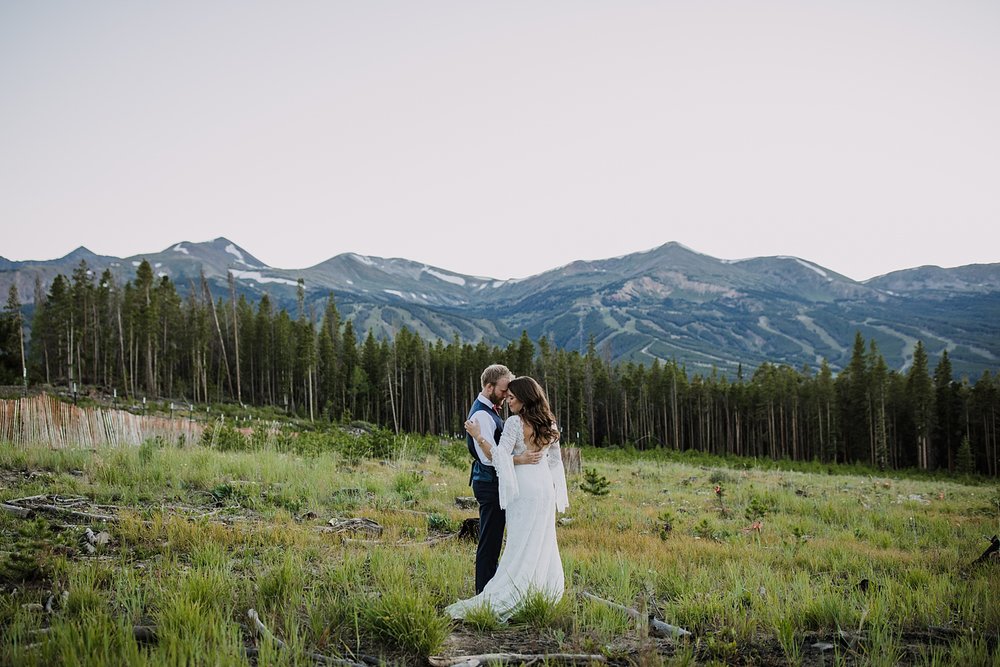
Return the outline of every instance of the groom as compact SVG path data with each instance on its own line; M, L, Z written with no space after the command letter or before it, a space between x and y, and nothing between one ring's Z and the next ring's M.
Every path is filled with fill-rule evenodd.
M470 476L470 482L480 509L479 537L476 555L475 578L476 595L480 593L496 572L500 555L506 520L504 511L499 504L498 478L490 456L486 455L482 446L467 434L467 446L474 460ZM507 395L507 386L514 376L505 365L495 364L486 368L481 374L481 391L470 410L468 419L478 423L481 434L478 439L488 444L490 451L499 443L503 429L503 420L499 412Z

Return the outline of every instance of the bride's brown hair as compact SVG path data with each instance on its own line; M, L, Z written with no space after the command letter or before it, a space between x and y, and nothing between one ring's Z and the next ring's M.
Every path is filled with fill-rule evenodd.
M520 376L510 381L508 388L508 393L512 393L523 405L519 413L522 420L527 422L533 428L535 446L540 447L550 444L559 438L559 434L554 424L555 419L543 389L533 378L526 376Z

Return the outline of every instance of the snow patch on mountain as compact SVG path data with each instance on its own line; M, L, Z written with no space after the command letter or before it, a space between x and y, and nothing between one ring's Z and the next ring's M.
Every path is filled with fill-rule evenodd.
M245 260L241 252L236 247L234 244L230 243L225 249L225 253L226 252L236 257L237 261L241 263L246 264Z
M807 262L799 258L790 256L779 256L779 259L786 259L791 260L827 279L828 281L832 281L832 278L824 271L818 267Z
M440 280L453 284L464 287L466 283L465 279L460 277L441 273L429 267L422 267L422 272L425 272Z
M263 268L248 263L245 259L243 254L234 244L230 243L225 249L225 252L232 255L236 258L235 262L242 264L247 267L253 269Z
M372 258L354 253L349 253L348 256L358 262L368 266L376 266L376 262Z
M297 286L297 281L283 278L271 277L262 276L261 271L247 271L231 269L229 270L235 278L245 280L252 280L261 284L270 283L285 284L293 286Z
M191 255L190 254L189 250L183 246L183 243L178 243L171 249L176 252L180 252L187 255Z
M488 283L484 283L480 288L484 287L488 284L491 288L496 288L500 287L504 285L512 285L523 282L529 278L510 278L512 279L503 280L495 279Z
M804 314L798 314L795 319L801 323L810 331L816 335L829 347L840 353L845 352L847 348L836 341L830 333L818 324L810 317Z

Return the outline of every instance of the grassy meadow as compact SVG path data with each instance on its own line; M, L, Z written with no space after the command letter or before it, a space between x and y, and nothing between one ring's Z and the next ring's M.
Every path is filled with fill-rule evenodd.
M153 440L132 449L54 450L0 444L0 501L44 495L36 501L117 519L109 524L68 513L37 513L31 519L0 511L0 665L313 665L313 654L388 664L427 665L427 657L503 652L593 654L617 664L1000 665L995 656L1000 632L1000 562L969 566L1000 530L1000 491L995 484L884 476L808 464L795 471L677 455L584 449L584 467L608 479L607 496L582 491L583 475L570 476L570 509L558 530L568 592L559 604L534 598L507 626L485 613L459 625L442 615L446 604L473 594L474 543L452 536L476 510L457 507L456 496L471 496L464 442L380 433L303 434L297 438L243 438L229 429L186 445ZM656 616L693 633L681 640L657 638L621 613L581 597L584 591ZM380 534L334 530L330 520L369 518L384 528ZM253 635L250 608L285 646Z

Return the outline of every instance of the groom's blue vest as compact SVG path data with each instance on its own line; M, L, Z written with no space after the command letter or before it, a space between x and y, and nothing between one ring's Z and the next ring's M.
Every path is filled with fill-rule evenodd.
M484 465L480 460L471 435L467 434L467 443L468 449L474 460L470 476L470 486L474 481L487 482L498 482L494 466ZM493 420L495 425L494 436L494 443L499 443L503 428L503 422L491 405L484 403L477 398L469 412L468 419L471 419L474 414L480 411L486 411Z

